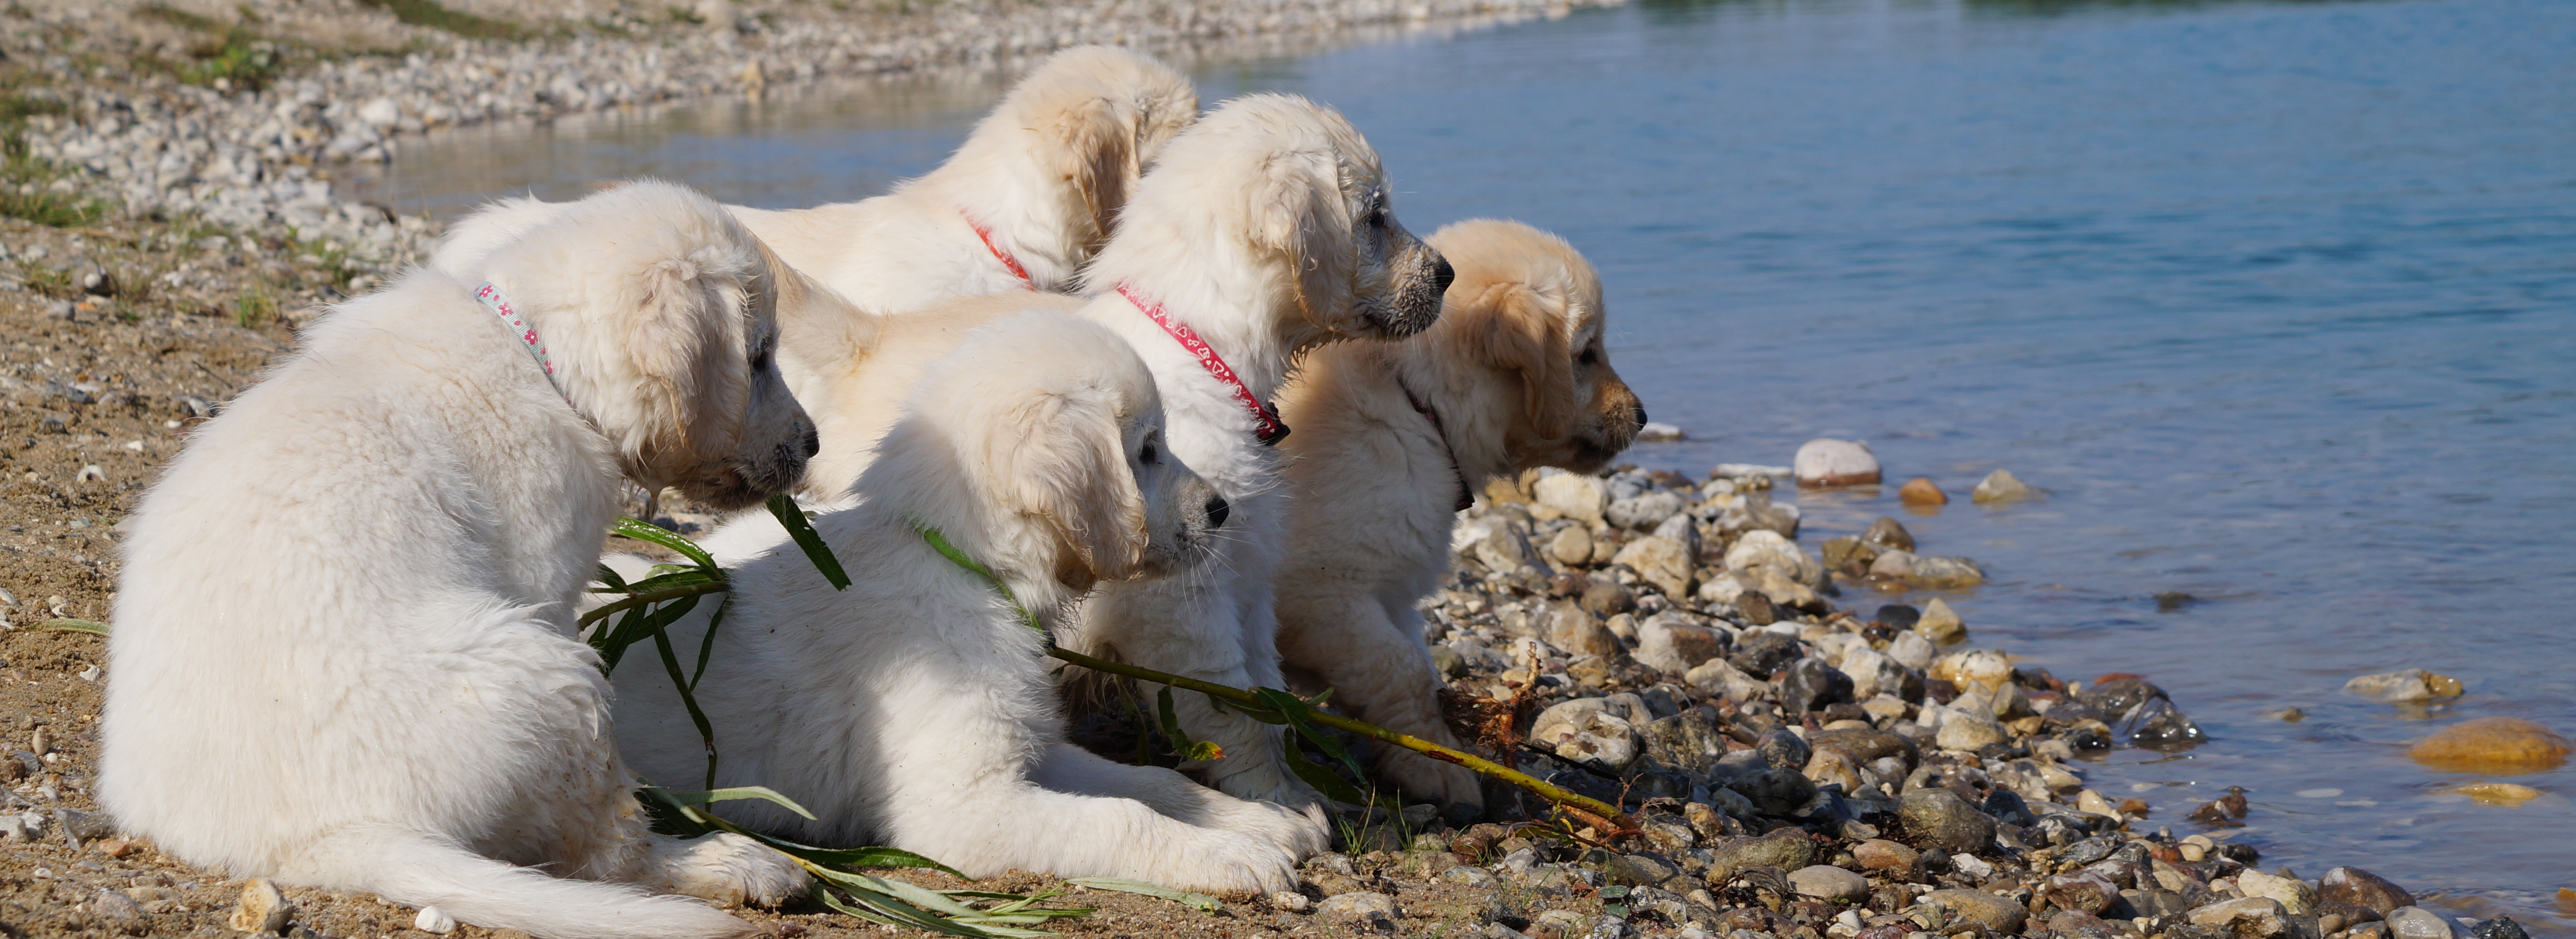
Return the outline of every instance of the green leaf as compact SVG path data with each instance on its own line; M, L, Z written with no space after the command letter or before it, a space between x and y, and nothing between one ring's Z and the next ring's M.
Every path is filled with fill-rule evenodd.
M1221 747L1211 742L1190 740L1177 721L1171 686L1163 686L1157 694L1157 710L1162 732L1175 753L1187 760L1204 761L1222 759L1225 755Z
M612 528L612 534L650 542L668 548L685 556L703 568L713 568L717 567L712 557L690 540L664 529L630 517L620 517Z
M767 499L767 508L781 523L794 541L817 569L837 590L846 589L851 581L830 549L789 494L779 493Z
M633 593L621 576L610 566L603 564L598 566L596 579L605 585L605 589L594 589L592 593Z
M755 799L771 802L782 806L809 820L816 820L816 816L790 798L767 787L759 786L725 788L692 792L672 792L668 794L672 802L682 805L696 805L724 801Z
M1287 722L1296 732L1312 741L1329 756L1338 761L1356 777L1365 778L1366 774L1359 764L1334 740L1305 721L1304 716L1313 708L1312 704L1284 691L1268 688L1255 688L1250 691L1263 702L1287 717Z
M698 597L687 596L656 606L642 606L624 612L613 629L595 631L590 642L602 657L602 673L612 672L629 646L644 639L661 637L666 626L693 610Z
M1369 805L1371 800L1329 769L1306 758L1292 738L1284 743L1285 761L1294 774L1328 798L1351 805Z
M110 627L107 623L75 618L53 618L37 624L36 628L45 630L79 632L105 636L110 635Z
M1145 882L1128 879L1105 877L1068 878L1067 883L1097 889L1146 895L1179 903L1210 913L1217 912L1222 906L1213 898L1202 894L1173 890Z

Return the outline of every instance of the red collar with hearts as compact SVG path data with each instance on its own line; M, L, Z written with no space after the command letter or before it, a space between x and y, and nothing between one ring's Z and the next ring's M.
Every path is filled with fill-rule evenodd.
M992 238L992 229L960 209L960 214L995 258L1011 273L1019 279L1031 290L1039 289L1026 269L1013 255L998 245Z
M1254 418L1259 443L1272 446L1289 434L1289 430L1275 410L1255 396L1212 347L1187 325L1173 320L1161 304L1146 298L1130 284L1122 283L1116 288L1118 293L1163 328L1214 377L1231 388L1232 394Z

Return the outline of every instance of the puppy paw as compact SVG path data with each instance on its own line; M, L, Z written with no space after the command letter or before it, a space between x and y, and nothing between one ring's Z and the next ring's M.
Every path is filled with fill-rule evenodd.
M1272 802L1238 802L1238 807L1227 815L1226 828L1287 852L1293 860L1300 860L1329 849L1331 838L1329 823L1322 804L1314 804L1299 808L1292 808Z
M665 888L671 891L728 906L748 905L773 907L806 894L812 879L794 860L747 838L726 832L685 841L656 836L655 852Z
M1298 878L1295 867L1297 858L1279 847L1243 835L1210 833L1209 843L1200 851L1187 852L1172 858L1169 868L1149 880L1169 884L1182 884L1188 889L1230 896L1264 895L1296 889Z

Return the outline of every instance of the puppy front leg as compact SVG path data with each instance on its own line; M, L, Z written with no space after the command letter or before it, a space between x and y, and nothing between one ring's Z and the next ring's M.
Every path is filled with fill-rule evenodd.
M1285 847L1236 832L1193 826L1161 814L1139 800L1053 791L1021 778L1015 766L996 776L922 778L945 785L906 786L885 802L888 843L944 861L976 879L1018 868L1068 877L1107 876L1142 880L1174 888L1230 894L1271 893L1296 888L1295 855Z
M1139 767L1110 761L1077 746L1061 743L1052 745L1032 772L1034 782L1051 789L1086 795L1137 799L1158 813L1190 825L1245 833L1282 849L1299 861L1330 846L1330 834L1320 806L1311 805L1300 811L1267 801L1245 801L1199 785L1174 771L1149 766Z
M1418 620L1388 609L1374 597L1325 594L1281 597L1279 611L1282 621L1296 626L1280 630L1280 651L1287 661L1317 674L1334 692L1333 702L1363 720L1454 749L1463 747L1445 723L1437 695L1443 685L1421 640ZM1390 746L1376 748L1375 770L1410 795L1438 799L1444 807L1463 805L1481 810L1484 802L1478 777L1469 770Z

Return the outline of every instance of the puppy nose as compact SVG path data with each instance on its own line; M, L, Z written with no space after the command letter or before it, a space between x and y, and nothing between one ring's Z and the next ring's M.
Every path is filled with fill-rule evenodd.
M809 459L818 454L820 448L818 431L809 426L803 436L803 455Z
M1443 255L1437 258L1433 273L1437 289L1444 294L1455 278L1455 272L1453 267Z
M1641 424L1648 422L1647 412L1641 402L1634 409L1636 423Z
M1211 496L1205 507L1205 511L1210 528L1222 527L1230 513L1230 506L1226 500L1220 496Z

